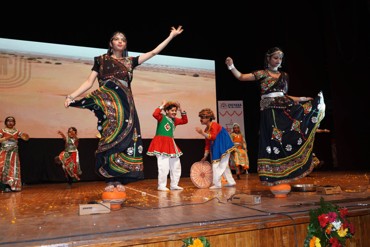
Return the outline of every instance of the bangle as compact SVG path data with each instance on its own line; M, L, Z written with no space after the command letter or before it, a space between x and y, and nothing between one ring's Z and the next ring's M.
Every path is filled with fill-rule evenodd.
M72 101L75 99L70 95L68 95L67 94L66 99L70 99Z
M308 100L307 97L300 97L299 100L302 101L307 101Z
M186 115L187 114L186 111L182 111L181 114L182 115Z
M231 70L235 68L234 64L232 64L228 66L228 70Z

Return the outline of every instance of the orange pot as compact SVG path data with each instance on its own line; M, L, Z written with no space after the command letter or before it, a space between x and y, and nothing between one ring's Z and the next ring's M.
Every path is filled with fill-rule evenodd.
M113 188L115 189L111 192L106 192L108 191L103 192L102 197L103 202L109 202L111 206L110 205L111 210L116 210L120 209L122 204L126 199L126 192L118 191L117 188Z
M281 184L273 186L270 187L270 191L273 193L276 198L283 198L287 197L288 193L291 191L291 187L290 184Z

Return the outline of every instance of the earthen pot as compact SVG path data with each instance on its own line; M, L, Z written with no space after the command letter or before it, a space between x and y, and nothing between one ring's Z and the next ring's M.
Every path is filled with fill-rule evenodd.
M287 196L291 190L291 188L290 184L281 184L273 186L270 187L270 191L274 194L275 198L283 198L287 197Z
M126 192L122 191L118 191L117 188L114 188L112 192L108 192L108 191L103 192L102 197L103 202L109 202L111 210L116 210L121 209L122 204L126 199Z

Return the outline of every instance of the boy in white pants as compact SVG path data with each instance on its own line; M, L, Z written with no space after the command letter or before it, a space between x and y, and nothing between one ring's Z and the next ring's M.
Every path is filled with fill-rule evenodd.
M222 186L222 181L221 181L223 174L228 183L223 186L230 187L235 186L236 184L229 166L229 162L230 154L235 148L234 144L231 139L229 134L226 129L216 122L212 122L215 118L213 111L208 108L200 110L199 115L201 124L207 126L204 131L200 128L196 126L196 131L200 134L205 137L205 149L204 156L200 161L205 161L210 153L213 172L213 186L210 187L210 189L220 189Z

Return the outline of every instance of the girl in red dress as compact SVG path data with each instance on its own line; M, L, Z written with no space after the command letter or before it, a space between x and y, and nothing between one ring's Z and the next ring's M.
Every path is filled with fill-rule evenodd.
M174 131L176 126L188 123L188 120L186 112L182 110L179 103L163 100L162 105L155 109L153 116L157 121L156 136L152 139L146 155L157 157L158 173L158 190L163 191L168 191L167 182L168 173L170 173L170 190L182 190L183 188L178 185L181 175L181 165L179 157L183 154L174 141ZM177 109L181 114L181 118L177 117ZM164 109L165 114L161 113Z
M6 127L0 130L0 186L1 190L6 192L15 191L21 191L22 182L21 181L21 169L18 150L18 140L19 138L26 141L29 139L29 135L16 129L15 126L16 122L14 117L8 116L4 122Z
M70 187L74 181L79 181L82 173L80 166L79 160L78 145L79 140L77 136L77 129L74 127L70 127L66 136L60 131L57 133L64 139L65 143L65 149L56 158L57 163L61 164L68 182Z

